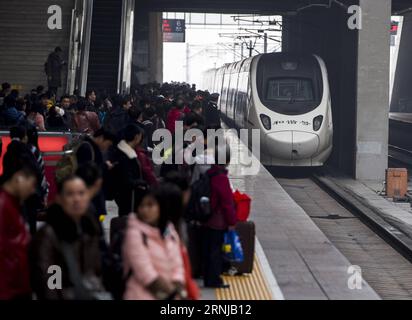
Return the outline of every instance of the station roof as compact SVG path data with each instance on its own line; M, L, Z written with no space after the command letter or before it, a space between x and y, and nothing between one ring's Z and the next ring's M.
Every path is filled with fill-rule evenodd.
M189 12L233 13L264 14L281 14L294 13L300 8L310 5L316 4L325 5L329 5L329 0L138 0L139 7L153 11ZM392 0L392 9L394 13L400 13L404 10L411 8L412 4L410 0ZM339 2L349 5L353 4L355 0L339 0Z

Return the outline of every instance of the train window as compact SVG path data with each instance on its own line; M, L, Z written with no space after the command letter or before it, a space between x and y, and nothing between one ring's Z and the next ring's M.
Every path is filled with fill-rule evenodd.
M269 109L280 114L291 115L296 115L308 113L318 107L321 102L323 95L323 81L322 72L318 60L312 55L278 54L274 53L270 54L262 55L258 63L256 74L256 84L259 98L262 104ZM289 67L285 68L285 64L289 64L291 60L295 64L296 68Z
M266 90L266 100L273 101L278 101L294 103L295 102L308 102L314 100L314 95L313 84L311 79L301 78L273 78L268 80Z

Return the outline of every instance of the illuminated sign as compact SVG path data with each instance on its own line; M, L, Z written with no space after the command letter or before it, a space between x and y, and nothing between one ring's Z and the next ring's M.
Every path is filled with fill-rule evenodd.
M399 22L393 21L391 23L391 35L397 35L398 30L399 26Z
M163 19L163 41L166 42L185 42L185 20L183 19Z

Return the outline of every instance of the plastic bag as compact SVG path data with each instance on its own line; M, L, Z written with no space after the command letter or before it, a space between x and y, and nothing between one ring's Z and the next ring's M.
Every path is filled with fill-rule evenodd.
M225 259L229 261L230 262L243 262L244 258L243 250L242 247L240 239L238 234L235 230L231 230L227 232L226 232L224 236L223 252L224 252Z
M250 213L251 205L251 199L247 194L239 192L237 189L233 194L234 199L236 207L236 213L238 221L246 221L248 218Z

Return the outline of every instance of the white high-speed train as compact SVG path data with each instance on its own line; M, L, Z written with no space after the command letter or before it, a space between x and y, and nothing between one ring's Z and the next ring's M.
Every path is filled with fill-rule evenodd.
M266 165L281 166L322 166L331 154L332 150L333 131L331 101L327 71L324 61L316 55L300 55L288 53L272 53L259 55L215 69L208 70L204 74L204 89L220 94L219 107L224 120L239 128L261 129L261 162Z

